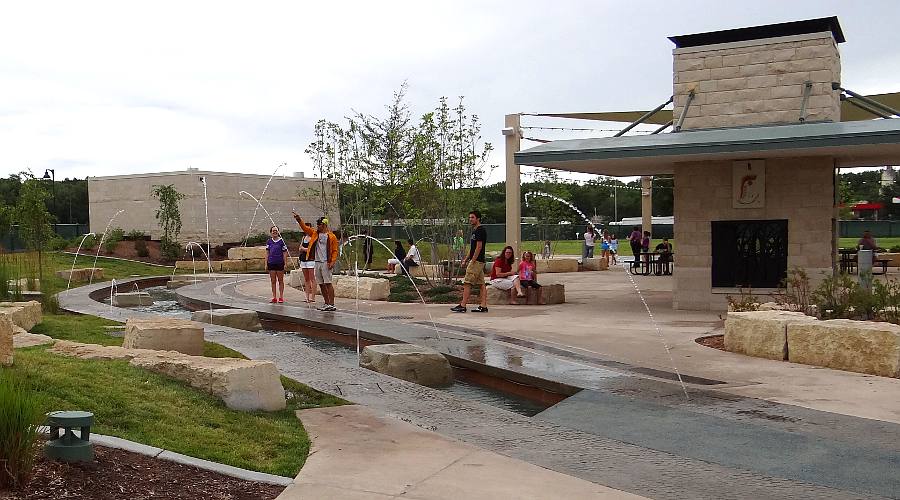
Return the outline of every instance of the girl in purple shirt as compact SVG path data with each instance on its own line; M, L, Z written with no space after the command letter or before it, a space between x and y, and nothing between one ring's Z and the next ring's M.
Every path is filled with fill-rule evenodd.
M267 257L267 269L270 276L272 295L271 303L283 303L284 281L284 273L285 261L284 254L288 249L280 235L279 229L275 226L271 226L270 231L271 236L267 241L266 245ZM276 283L278 286L278 294L276 294Z

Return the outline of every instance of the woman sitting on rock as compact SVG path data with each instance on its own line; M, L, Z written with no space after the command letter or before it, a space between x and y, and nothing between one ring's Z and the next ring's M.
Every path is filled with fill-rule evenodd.
M495 288L509 291L509 305L517 304L512 294L514 289L517 297L526 297L520 286L518 272L512 268L515 260L513 247L507 245L494 262L491 269L490 281L490 285Z

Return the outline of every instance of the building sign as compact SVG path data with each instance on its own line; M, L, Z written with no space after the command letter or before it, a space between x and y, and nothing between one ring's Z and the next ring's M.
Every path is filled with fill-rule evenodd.
M733 162L733 181L732 185L733 195L733 208L739 209L744 208L764 208L765 204L765 160L743 160Z

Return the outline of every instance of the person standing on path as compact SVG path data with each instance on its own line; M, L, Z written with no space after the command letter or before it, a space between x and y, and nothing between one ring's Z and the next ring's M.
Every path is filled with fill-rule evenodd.
M272 295L271 303L284 303L284 272L285 262L284 255L287 250L287 246L281 237L279 230L275 225L270 228L270 237L267 241L266 246L267 257L266 268L270 276ZM278 294L276 294L276 283L278 287Z
M585 231L584 236L583 258L593 258L594 253L595 241L596 236L592 227L588 226Z
M640 230L640 226L634 226L632 231L629 237L629 241L634 258L631 267L636 269L639 265L639 260L641 249L641 243L642 235Z
M314 303L316 294L316 284L314 268L316 263L310 253L311 239L309 235L304 234L300 245L298 258L300 267L302 271L304 280L304 289L306 297L306 303Z
M364 270L368 271L372 264L373 257L374 251L374 245L372 240L368 236L368 229L362 229L361 233L363 236L363 251L365 264L364 265Z
M328 228L328 219L324 217L317 218L315 230L308 225L303 223L302 219L297 213L292 211L293 216L303 231L310 236L310 244L309 251L315 262L314 273L324 299L325 304L317 309L323 311L335 311L334 298L334 289L332 283L332 271L337 260L339 251L337 238Z
M454 312L465 313L467 304L471 293L471 286L480 286L480 305L471 312L488 312L486 284L484 278L485 256L485 249L487 237L486 229L480 223L481 213L476 210L469 212L469 222L473 229L470 241L470 249L468 254L462 262L462 266L466 266L466 272L463 282L463 291L461 303L450 310Z

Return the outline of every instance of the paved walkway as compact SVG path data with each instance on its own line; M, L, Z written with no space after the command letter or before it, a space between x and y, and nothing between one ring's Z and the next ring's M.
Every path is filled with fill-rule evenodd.
M538 500L556 498L583 499L637 499L641 497L562 474L478 448L375 412L363 406L354 405L301 411L297 412L313 442L309 458L292 486L279 496L278 500L313 499L323 500L404 499L455 500L473 498L529 499Z

